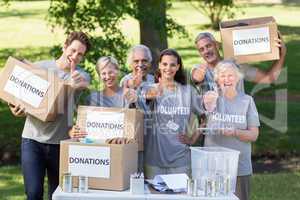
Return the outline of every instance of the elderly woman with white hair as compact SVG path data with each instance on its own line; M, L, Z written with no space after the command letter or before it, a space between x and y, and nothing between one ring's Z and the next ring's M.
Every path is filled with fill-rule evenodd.
M259 134L259 130L258 127L260 126L258 113L254 101L252 97L238 90L237 85L242 76L238 68L234 62L229 60L223 60L217 64L214 70L214 77L218 87L218 91L208 91L204 96L204 105L208 112L207 121L207 127L209 131L206 134L204 146L222 146L240 151L237 182L236 193L240 200L248 200L250 196L250 178L252 173L251 152L251 142L255 142Z

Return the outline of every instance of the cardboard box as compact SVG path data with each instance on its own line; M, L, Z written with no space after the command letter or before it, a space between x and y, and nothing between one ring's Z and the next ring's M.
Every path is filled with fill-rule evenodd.
M101 139L105 140L105 139L117 137L125 137L131 139L135 139L137 142L139 151L143 151L144 125L144 119L143 112L137 109L118 108L106 107L84 106L79 106L78 109L77 122L76 124L90 136L94 138Z
M65 103L68 95L68 86L52 71L47 70L34 65L27 61L20 61L12 57L9 57L0 75L0 98L5 101L15 105L19 104L24 107L27 113L43 121L51 121L55 120L56 115L60 112L64 112Z
M264 17L260 18L256 18L221 22L220 29L223 47L224 57L226 59L234 58L238 63L244 63L279 59L279 48L275 46L275 38L278 38L277 30L277 26L274 17Z
M118 191L129 189L130 183L130 175L137 172L138 147L136 143L124 144L86 144L69 140L65 140L60 142L60 178L65 173L71 173L73 177L73 187L78 187L78 176L88 176L88 181L89 189L119 190ZM60 180L60 186L62 186L62 177Z

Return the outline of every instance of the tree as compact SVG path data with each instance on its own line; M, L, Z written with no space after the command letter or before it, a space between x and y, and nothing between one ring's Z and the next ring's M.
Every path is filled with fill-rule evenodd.
M211 28L215 30L218 30L219 26L219 24L224 17L226 16L229 18L233 18L235 15L236 11L238 7L237 6L234 2L234 0L190 0L191 5L196 9L209 18L211 23Z
M138 19L140 26L140 43L147 46L151 49L154 60L153 65L157 64L157 58L160 51L168 47L168 42L167 40L168 36L172 37L175 33L179 33L185 36L188 35L186 31L183 26L178 25L170 16L166 14L166 10L171 9L172 5L169 1L163 0L138 0L137 3L136 15L135 18Z
M157 56L161 50L167 48L168 46L166 24L166 6L167 6L165 1L155 0L147 0L149 1L142 0L138 0L137 8L137 14L136 18L139 20L140 32L140 43L144 44L150 48L152 52L154 62L156 64Z
M166 14L166 10L171 7L171 3L169 3L165 0L89 0L82 1L76 0L57 0L51 2L48 16L48 20L53 27L58 26L62 27L65 31L67 33L73 30L81 30L87 33L91 36L93 43L93 48L91 52L87 57L85 65L91 70L92 63L95 63L97 58L104 55L113 55L119 60L122 65L125 63L126 58L126 54L129 44L119 27L120 22L128 15L137 19L140 24L140 43L149 46L153 53L153 57L156 58L159 51L168 47L167 37L173 35L174 30L184 34L187 34L184 28L176 23L171 17ZM123 67L122 69L126 71Z

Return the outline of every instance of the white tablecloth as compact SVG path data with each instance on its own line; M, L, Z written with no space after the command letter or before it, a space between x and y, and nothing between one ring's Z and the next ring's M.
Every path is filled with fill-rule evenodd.
M239 200L234 194L228 195L230 196L208 197L202 197L204 196L195 197L189 196L185 194L150 194L149 190L146 190L144 195L133 195L128 191L117 192L117 191L92 190L91 191L90 189L88 193L78 193L76 192L72 193L68 193L62 192L61 188L59 186L53 194L53 200L97 200L95 199L102 200L148 200L146 199L152 200L150 199L157 200L211 200Z

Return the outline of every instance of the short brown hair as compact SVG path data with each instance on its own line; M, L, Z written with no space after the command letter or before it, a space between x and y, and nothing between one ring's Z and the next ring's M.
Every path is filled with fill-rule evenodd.
M68 36L65 42L65 45L68 46L75 40L78 40L79 41L86 46L86 53L90 50L91 46L91 44L87 35L83 32L79 32L73 31L75 32L71 32Z

